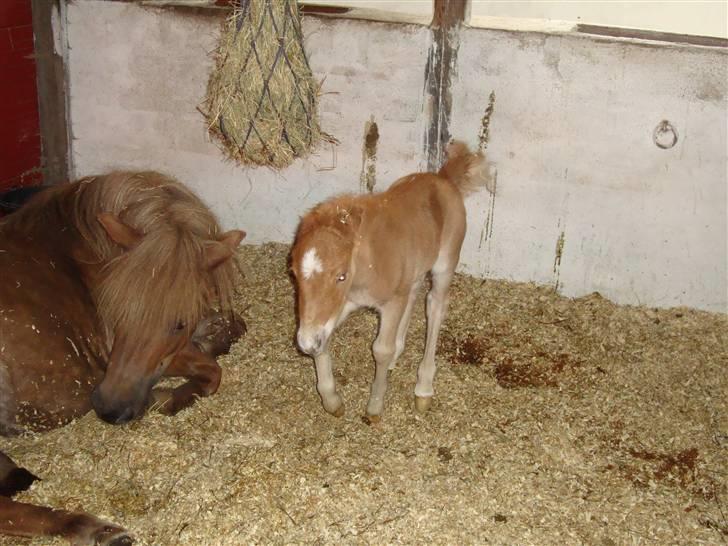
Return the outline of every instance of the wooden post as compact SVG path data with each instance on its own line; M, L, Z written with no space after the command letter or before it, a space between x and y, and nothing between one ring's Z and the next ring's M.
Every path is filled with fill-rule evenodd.
M65 43L65 0L32 0L33 29L34 33L41 140L43 179L45 185L58 184L68 180L70 168L70 144L67 111L67 91L66 70L63 50ZM53 28L54 18L60 38L56 41ZM58 43L62 51L56 51Z
M424 147L428 171L438 171L444 158L444 150L451 138L449 127L451 112L451 77L456 66L459 43L459 34L460 26L464 22L469 5L469 0L434 0L434 13L431 25L432 39L427 61L425 77L425 104L428 120L425 136Z

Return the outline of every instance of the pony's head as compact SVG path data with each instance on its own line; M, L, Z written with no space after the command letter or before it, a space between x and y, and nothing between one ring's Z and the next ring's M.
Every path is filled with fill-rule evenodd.
M233 271L231 257L246 233L236 230L222 233L213 215L198 198L178 182L156 173L117 173L104 177L82 181L77 192L78 228L86 244L86 252L90 263L80 264L95 301L100 318L108 333L110 350L105 376L92 392L92 404L98 416L110 423L124 423L141 415L145 410L151 389L180 350L187 346L198 322L218 303L223 310L231 310Z
M349 198L342 198L319 205L302 219L291 254L291 270L297 285L298 324L297 341L300 349L307 354L315 355L323 351L342 311L354 277L355 249L357 245L357 236L362 217L362 209Z

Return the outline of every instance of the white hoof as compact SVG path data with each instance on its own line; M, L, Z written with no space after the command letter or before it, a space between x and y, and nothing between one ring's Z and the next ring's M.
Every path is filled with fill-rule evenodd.
M428 411L431 405L432 397L427 397L415 396L415 409L420 413L424 413Z
M338 404L329 404L323 403L324 409L331 415L338 418L343 416L345 412L345 407L342 401L339 401Z

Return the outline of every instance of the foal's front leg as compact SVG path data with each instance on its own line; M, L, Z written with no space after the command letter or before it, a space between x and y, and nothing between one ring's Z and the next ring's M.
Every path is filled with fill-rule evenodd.
M173 389L163 388L156 388L152 391L153 397L153 405L158 407L161 412L168 415L172 415L193 404L196 399L214 394L220 385L222 370L212 356L202 352L189 341L186 346L176 354L164 373L165 377L187 377L187 382Z
M324 409L333 416L340 417L344 415L345 410L342 398L336 390L335 380L333 375L332 362L327 343L323 351L314 357L317 379L317 390L321 398Z
M318 355L314 355L314 360L316 369L317 383L317 390L321 398L325 410L332 415L336 417L342 417L345 411L343 400L336 390L335 380L333 374L332 360L329 351L329 343L330 339L327 339L322 350ZM334 329L344 321L350 313L359 308L357 304L347 301L335 323Z
M376 422L380 420L380 414L382 413L387 386L388 372L395 358L397 350L396 345L399 327L408 304L409 297L396 297L385 304L380 311L380 325L378 334L373 346L373 352L376 364L374 380L372 384L370 396L367 406L367 417L370 422Z

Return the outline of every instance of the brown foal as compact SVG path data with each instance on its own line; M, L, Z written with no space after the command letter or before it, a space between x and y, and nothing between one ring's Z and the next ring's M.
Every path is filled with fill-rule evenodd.
M292 251L292 270L298 288L298 346L314 358L317 372L317 388L326 411L336 416L344 415L343 401L336 389L328 346L331 333L351 312L361 307L372 307L380 313L379 332L373 345L376 369L366 412L371 421L378 420L383 408L388 372L402 353L413 306L419 290L429 272L431 279L431 288L427 297L427 335L424 356L419 366L415 391L416 410L423 412L429 409L434 392L435 354L439 331L446 312L449 286L458 262L466 227L465 196L489 181L484 157L478 153L471 153L463 143L455 142L448 147L448 159L438 173L419 173L406 176L394 182L387 191L373 195L339 196L318 205L302 218Z

